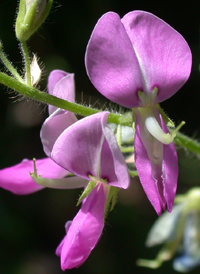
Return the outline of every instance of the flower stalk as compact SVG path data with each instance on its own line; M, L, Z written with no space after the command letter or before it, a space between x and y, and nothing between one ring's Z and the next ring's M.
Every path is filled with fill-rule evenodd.
M24 59L25 65L26 77L26 81L28 86L31 86L31 74L30 63L30 59L28 49L25 41L22 41L21 44L22 51Z
M0 72L0 83L18 92L22 95L34 100L47 104L52 105L56 107L70 111L79 115L86 116L88 116L99 112L102 110L95 109L67 101L48 94L37 89L31 86L27 86L25 83L21 83L9 76L4 73ZM130 126L132 124L132 120L131 115L127 114L122 115L120 114L110 113L108 118L108 122L118 124Z
M5 66L15 78L17 80L22 83L24 82L24 81L17 71L12 65L4 53L2 49L2 45L0 42L0 58L3 63Z

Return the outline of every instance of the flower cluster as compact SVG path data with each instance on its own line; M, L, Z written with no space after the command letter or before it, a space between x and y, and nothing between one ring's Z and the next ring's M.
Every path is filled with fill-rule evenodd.
M42 125L41 132L41 139L45 153L49 157L34 161L30 160L24 160L18 165L0 170L0 186L16 194L28 194L39 190L45 186L53 188L79 188L86 187L81 197L82 206L72 222L67 222L66 227L66 235L56 252L57 255L61 256L61 266L63 270L80 266L86 259L96 244L102 232L104 225L104 216L108 209L110 203L115 196L117 188L128 188L130 181L128 170L125 160L120 150L113 132L107 125L107 119L110 112L102 112L85 118L78 121L73 113L49 106L49 116ZM74 101L74 75L58 70L54 70L50 75L48 81L48 92L60 98L70 101ZM76 176L67 177L70 172Z
M101 17L95 27L88 44L85 57L86 68L89 78L99 92L112 101L127 108L132 108L133 116L133 122L135 126L134 149L135 164L141 183L148 198L159 216L164 209L167 204L168 212L172 210L177 184L178 170L177 155L173 140L179 128L169 132L167 125L167 119L158 104L172 96L182 87L189 77L191 68L191 54L188 44L180 34L159 18L150 13L142 11L134 11L125 15L122 19L114 12L108 12ZM36 160L24 160L18 165L0 170L0 186L16 194L27 194L35 192L45 187L58 188L85 188L77 203L82 203L81 207L74 219L66 223L66 235L56 250L56 254L61 257L61 266L63 270L78 267L86 260L100 238L104 225L104 221L109 209L115 205L117 192L120 188L127 189L130 184L129 170L114 133L107 123L109 115L108 111L99 112L80 120L71 112L49 105L49 116L42 125L41 132L41 139L47 158ZM75 92L74 75L60 70L53 70L48 79L48 90L49 94L73 103L75 99Z

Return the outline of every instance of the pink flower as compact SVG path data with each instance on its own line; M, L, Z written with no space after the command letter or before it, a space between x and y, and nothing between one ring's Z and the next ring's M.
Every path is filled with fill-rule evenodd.
M100 18L95 27L92 34L87 47L85 59L87 72L90 79L99 92L112 101L128 108L136 107L135 111L136 117L135 148L135 161L139 177L142 185L150 201L158 214L161 214L161 210L167 205L169 211L171 211L176 190L178 173L177 155L173 142L174 134L170 134L156 105L172 96L182 87L189 77L191 69L191 52L187 43L179 33L166 23L157 17L150 13L142 11L134 11L128 13L121 20L118 14L111 12L106 13Z
M50 187L61 188L69 188L84 187L87 181L76 178L65 178L69 173L69 172L53 162L50 158L45 158L36 161L37 169L38 174L42 174L43 178L35 178L40 184L42 180L43 187L36 183L29 174L34 171L33 160L29 160L25 159L19 164L0 170L0 185L1 187L14 193L23 195L32 193L44 188L45 185ZM41 130L41 140L45 151L48 157L50 156L53 145L58 137L63 131L77 120L73 113L50 106L49 106L49 112L50 116L45 120ZM60 70L53 70L48 79L48 91L50 94L70 101L74 101L74 77L73 75Z
M90 180L89 186L93 182L93 187L89 190L80 210L71 223L67 223L66 228L66 235L57 249L56 254L61 257L61 266L63 270L78 267L85 261L95 246L102 233L104 222L105 207L111 186L127 189L130 183L130 179L125 160L120 150L115 137L112 131L107 125L107 119L110 112L102 112L82 119L66 129L59 137L54 144L52 152L52 159L60 166L80 177L84 179ZM108 197L112 198L112 192Z

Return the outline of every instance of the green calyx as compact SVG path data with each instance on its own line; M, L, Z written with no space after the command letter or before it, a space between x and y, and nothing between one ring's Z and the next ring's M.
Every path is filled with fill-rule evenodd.
M96 182L91 180L88 184L79 198L77 204L77 206L87 197L96 186Z

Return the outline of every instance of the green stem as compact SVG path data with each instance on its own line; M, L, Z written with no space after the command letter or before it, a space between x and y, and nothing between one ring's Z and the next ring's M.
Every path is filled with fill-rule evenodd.
M200 156L200 143L193 139L183 134L184 133L177 132L176 136L174 140L175 145L185 148L189 151L199 156Z
M0 83L14 90L27 97L40 102L47 104L52 105L59 108L67 110L82 116L88 116L100 112L101 110L89 108L75 103L69 102L51 95L47 93L39 91L35 88L17 80L12 77L7 75L4 73L0 72ZM200 143L185 135L179 132L178 131L174 141L175 145L185 148L189 151L199 156L200 156ZM110 113L108 118L108 122L111 123L119 124L123 125L132 126L132 118L130 112L122 115L120 114ZM124 147L124 151L122 152L126 152Z
M6 67L17 80L23 83L24 81L18 73L16 69L12 66L10 62L7 58L2 50L0 50L0 58Z
M0 72L0 83L14 90L27 97L38 101L47 104L52 105L59 108L67 110L82 116L87 116L100 112L101 110L91 108L64 100L44 92L42 92L31 86L26 85L28 84L18 82L18 81L11 77L5 74ZM110 113L108 118L108 122L111 123L120 124L130 126L132 123L132 118L130 114L126 114L122 115L120 114Z
M135 171L128 170L130 176L133 177L138 177L138 173L139 172Z
M125 153L134 152L134 146L129 146L127 147L122 147L120 148L122 153Z
M117 142L120 149L121 149L121 141L122 129L121 125L118 125L117 128Z
M22 50L25 63L26 71L26 77L27 85L30 86L31 86L31 77L30 62L29 54L27 46L25 41L21 41L20 43L21 43Z

